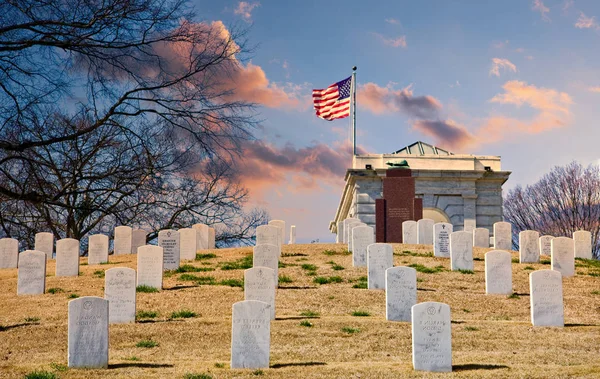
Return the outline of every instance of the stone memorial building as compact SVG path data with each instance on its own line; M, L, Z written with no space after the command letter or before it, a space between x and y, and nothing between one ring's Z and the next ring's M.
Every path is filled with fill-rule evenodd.
M464 154L454 154L443 149L419 141L391 154L366 154L353 157L353 166L346 171L344 188L336 214L329 227L332 233L337 233L337 223L347 218L356 218L377 230L377 222L376 202L383 204L385 178L390 176L386 162L399 162L406 159L411 176L414 180L414 196L417 200L413 205L420 217L422 208L422 217L432 219L436 222L447 222L453 224L453 231L472 230L476 227L486 228L491 231L494 223L503 220L503 210L502 185L509 179L510 171L501 171L501 156L479 156ZM394 215L394 209L388 209L387 220ZM401 197L404 191L400 189L396 193ZM412 190L407 195L412 196ZM379 217L381 223L381 211Z

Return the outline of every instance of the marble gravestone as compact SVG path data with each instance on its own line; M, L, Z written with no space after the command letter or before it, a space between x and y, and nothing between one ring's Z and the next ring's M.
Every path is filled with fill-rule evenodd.
M158 234L158 246L163 247L163 270L175 270L179 268L180 258L180 236L178 231L172 230L161 230Z
M0 269L13 268L17 268L18 264L18 255L19 257L18 249L19 245L18 240L11 238L2 238L0 241Z
M289 244L295 244L296 242L296 227L295 225L291 225L290 230L290 237Z
M574 258L592 259L592 241L591 232L582 230L573 233L574 247Z
M336 225L337 226L336 231L336 243L343 243L344 226L344 222L342 221L338 221Z
M543 255L550 256L551 254L551 241L555 238L552 236L546 235L544 236L540 236L539 241L539 246L540 254Z
M490 243L489 247L494 247L495 245L495 241L494 237L490 237Z
M459 231L451 233L450 238L450 247L451 269L452 271L461 270L474 270L473 259L472 233L463 231Z
M200 250L204 250L209 248L209 228L206 224L202 224L198 223L200 224L195 224L191 227L197 231L197 249Z
M409 267L399 266L386 269L386 282L385 286L386 290L386 319L389 321L411 321L411 309L417 302L417 284L416 269Z
M433 227L433 240L434 256L439 257L450 257L450 235L453 231L453 225L449 223L436 223Z
M362 267L367 266L367 247L371 244L375 243L374 232L373 228L368 226L360 226L352 229L352 243L353 251L352 249L353 267Z
M47 255L46 253L34 250L27 250L19 254L19 260L17 286L17 295L33 295L44 294L46 282L46 265Z
M138 247L137 262L137 286L141 286L143 285L159 289L162 289L163 273L163 248L158 246L148 245Z
M490 247L490 243L489 230L486 228L475 228L473 231L473 246L476 247L486 248Z
M434 221L430 219L421 219L417 221L417 244L433 245L433 229Z
M570 277L575 275L574 250L574 246L573 239L566 237L556 237L551 242L551 269L560 272L563 277Z
M272 220L268 222L268 225L274 226L278 228L279 232L279 240L281 245L285 244L284 243L286 231L286 225L285 221L281 220Z
M351 252L353 251L353 241L352 237L354 228L359 227L364 227L368 226L364 223L360 222L356 223L351 223L349 227L349 234L348 251Z
M533 326L545 326L564 327L564 314L563 299L562 276L560 272L551 270L539 270L533 272L529 275L530 285L530 297L531 319Z
M413 366L415 370L434 372L452 372L452 367L451 320L450 315L450 308L447 304L436 302L424 302L412 306L412 350ZM470 234L469 232L456 232Z
M271 317L269 304L261 301L251 300L245 300L233 304L232 309L232 331L231 356L230 369L242 369L246 368L253 369L268 368L270 355L270 325Z
M109 324L120 323L134 323L136 314L136 273L134 269L122 267L118 267L109 269L105 271L105 282L104 297L109 303Z
M486 294L495 294L510 295L513 293L512 284L512 260L510 252L499 250L493 250L485 253L485 276Z
M213 227L209 227L209 236L208 234L209 239L208 243L209 247L209 249L215 249L216 247L216 233L214 228Z
M128 226L117 226L114 230L114 254L117 255L127 254L131 254L132 248L132 228Z
M48 260L53 259L54 243L54 237L52 233L46 232L40 232L35 235L34 250L39 251L46 253Z
M374 243L367 246L367 261L368 283L368 289L377 290L385 290L386 269L393 267L393 248L391 244L383 243Z
M80 244L79 240L68 238L61 239L56 242L56 267L55 276L60 277L79 276L79 270Z
M277 227L269 225L261 225L256 228L256 245L268 244L277 246L278 252L278 256L281 256L281 244L279 239L280 237L279 230Z
M109 332L109 301L96 296L87 296L69 301L68 306L68 367L73 368L108 368Z
M141 229L133 229L132 232L132 240L131 253L133 254L137 254L137 249L141 246L147 245L146 244L147 234L145 230Z
M472 219L464 219L463 227L463 231L471 232L472 233L476 228L476 220Z
M407 220L409 221L404 221L402 224L402 229L403 233L402 238L402 243L405 244L417 244L417 222L412 220Z
M109 240L108 236L101 234L97 234L93 235L90 235L88 241L88 265L95 265L108 262L108 258Z
M196 256L197 246L197 231L192 228L184 228L179 230L180 246L180 260L194 260Z
M266 267L253 267L244 271L244 300L256 300L264 302L269 305L271 319L275 320L275 297L276 287L275 274L273 269Z
M261 244L253 247L253 267L264 267L271 268L274 273L276 287L278 284L278 271L279 257L278 252L279 250L277 246L270 244Z
M345 243L348 244L348 248L350 249L352 233L351 231L355 223L356 224L362 224L361 220L355 219L347 219L346 222L347 220L345 227ZM350 251L352 251L351 250L347 250Z
M497 222L493 224L494 242L494 249L499 250L512 250L512 227L510 223L506 222Z
M526 230L519 233L519 259L520 263L537 263L540 261L539 244L539 232L530 230Z

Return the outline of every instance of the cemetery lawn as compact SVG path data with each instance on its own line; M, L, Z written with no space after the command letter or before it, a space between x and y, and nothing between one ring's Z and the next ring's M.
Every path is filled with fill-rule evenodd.
M550 268L549 257L543 257L540 264L513 264L513 296L485 296L484 253L492 249L474 248L474 275L449 271L450 259L431 257L432 246L394 244L394 265L425 267L417 272L418 302L435 301L447 303L451 308L453 374L437 374L412 371L411 323L385 321L385 292L365 289L367 269L352 267L352 258L341 244L284 245L279 271L282 280L276 296L276 320L271 323L271 368L259 370L229 370L232 303L243 300L243 271L251 262L252 247L204 251L179 272L166 272L163 290L157 293L137 292L138 321L134 324L110 325L109 368L105 370L67 369L67 306L70 295L103 297L104 278L96 271L117 267L136 267L136 255L109 256L110 264L86 265L87 259L82 258L79 277L55 278L55 260L48 261L46 295L16 297L17 269L0 270L0 378L21 378L34 371L45 371L59 378L222 378L245 377L330 378L450 377L463 378L501 377L505 378L600 377L600 279L598 266L585 261L576 260L576 277L563 279L565 328L533 328L530 319L528 275L535 270ZM352 315L359 310L363 316Z

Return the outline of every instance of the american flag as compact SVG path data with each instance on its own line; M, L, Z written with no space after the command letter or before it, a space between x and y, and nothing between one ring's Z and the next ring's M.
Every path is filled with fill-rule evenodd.
M348 117L350 113L350 101L351 85L352 79L349 77L333 84L325 89L313 89L313 97L314 107L316 111L316 115L320 118L330 121L336 119Z

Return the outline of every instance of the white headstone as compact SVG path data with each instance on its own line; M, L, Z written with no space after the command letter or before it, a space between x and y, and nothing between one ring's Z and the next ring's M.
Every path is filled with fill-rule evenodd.
M463 231L456 232L453 232L450 237L450 248L451 266L451 270L473 270L474 268L473 264L472 243L472 233Z
M435 372L452 372L452 367L451 322L450 313L450 308L447 304L436 302L425 302L417 304L412 307L412 334L413 366L415 370ZM472 234L464 231L462 233Z
M145 230L141 229L133 229L132 232L132 240L131 253L133 254L137 254L137 251L138 247L146 245L147 232Z
M412 220L408 220L403 222L402 225L403 236L402 241L403 244L417 244L418 240L417 239L417 222Z
M114 254L116 255L127 254L131 254L132 248L132 228L128 226L117 226L114 230Z
M337 224L336 243L343 243L344 226L344 222L342 221L338 221Z
M35 243L34 250L39 251L46 253L48 259L53 259L54 243L54 237L52 233L46 232L40 232L35 235Z
M539 244L539 232L530 230L526 230L519 233L519 255L520 263L537 263L540 261Z
M272 220L268 222L268 225L275 226L279 228L279 236L280 244L283 244L285 239L286 229L286 225L285 221L281 220Z
M269 304L261 301L251 300L247 300L234 303L232 309L232 329L231 360L230 365L231 369L244 368L256 369L269 367L270 345L270 322L271 320Z
M561 273L563 277L569 277L574 276L575 272L574 259L574 244L572 239L567 237L556 237L551 242L551 269Z
M475 247L479 247L486 248L490 247L490 241L489 230L486 228L475 228L473 232L473 246Z
M359 227L364 227L368 226L364 223L360 222L356 222L354 223L350 223L348 229L349 227L349 236L350 238L348 244L348 251L351 252L353 251L353 244L352 235L354 228Z
M216 233L214 228L213 227L209 227L209 249L215 249L216 247Z
M18 276L17 285L17 295L36 295L45 293L46 275L46 266L47 254L43 252L32 250L27 250L19 254Z
M296 242L296 227L295 225L291 225L290 230L290 237L289 244L295 244Z
M19 246L18 240L11 238L2 238L0 241L0 269L7 268L17 268L18 264L18 244Z
M494 242L494 249L499 250L512 250L512 227L510 223L506 222L497 222L493 224Z
M349 244L351 243L351 233L352 225L355 224L359 224L362 222L359 220L354 218L350 218L345 220L345 228L344 226L345 234L344 243Z
M495 245L495 239L494 237L490 237L490 243L489 247L494 247Z
M551 254L551 241L555 238L552 236L546 235L544 236L540 236L539 241L539 246L540 254L543 255L550 256Z
M180 260L194 260L196 256L197 246L197 231L192 228L184 228L179 230L180 244Z
M266 267L253 267L244 271L244 300L257 300L269 304L271 316L271 319L275 320L275 294L276 288L275 273L273 269Z
M108 353L109 345L108 330L109 302L99 297L91 296L87 296L69 301L68 306L68 367L77 368L108 368Z
M469 232L473 232L476 228L476 220L472 219L464 219L463 230L464 231Z
M418 244L433 245L433 230L434 220L428 219L421 219L417 221L417 240Z
M375 242L373 228L368 226L361 226L352 228L352 241L353 249L352 253L353 261L353 266L358 267L367 266L367 246Z
M68 238L57 240L56 247L56 269L55 273L56 277L79 276L79 268L80 246L79 240Z
M205 224L195 224L191 227L196 230L198 239L197 246L198 250L204 250L209 248L209 227Z
M508 251L495 250L485 253L485 274L486 294L498 294L509 295L513 293L512 284L512 260L511 255Z
M163 248L158 246L148 245L138 247L137 266L137 286L145 285L159 289L162 289L163 271Z
M573 233L574 247L574 254L575 258L592 259L592 241L591 232L582 230Z
M101 234L94 235L90 235L88 241L88 265L94 265L108 262L108 258L109 240L108 236Z
M400 266L386 269L386 319L389 321L411 321L411 307L417 303L417 293L416 270L410 267Z
M170 230L161 230L158 234L158 245L163 248L163 270L175 270L179 268L180 258L180 239L179 232L174 230L168 229Z
M276 286L278 282L278 276L279 250L277 246L270 244L262 244L260 245L256 245L253 249L253 267L264 267L271 268L274 272Z
M281 244L279 239L280 237L279 230L277 227L269 225L261 225L256 228L256 245L268 244L277 246L278 250L278 255L281 256Z
M136 314L136 273L134 269L122 267L118 267L109 269L105 271L105 283L104 298L109 301L109 323L134 323Z
M433 246L434 248L434 256L439 257L450 257L450 235L453 231L453 225L449 223L436 223L433 228L434 240Z
M383 243L374 243L367 246L367 256L368 278L368 289L378 289L385 290L386 269L393 267L393 248L391 244Z
M531 318L533 326L549 326L564 327L564 322L563 291L562 286L562 277L559 271L548 270L539 270L531 273L529 278L530 280L530 296Z

